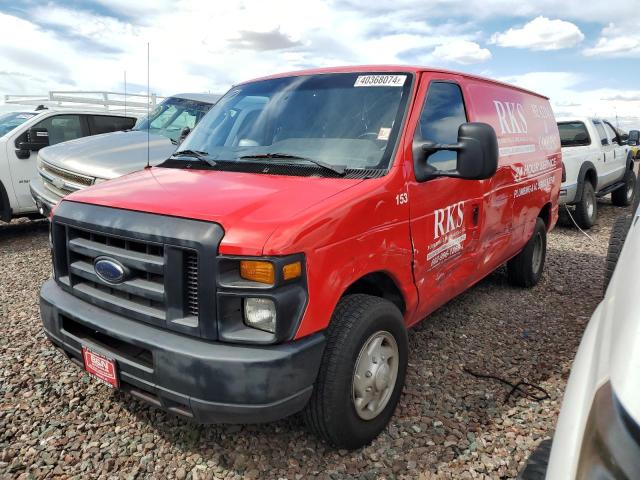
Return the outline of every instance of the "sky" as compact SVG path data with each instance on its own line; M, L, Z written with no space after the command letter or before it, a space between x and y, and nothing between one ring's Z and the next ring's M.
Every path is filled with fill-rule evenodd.
M638 22L638 0L615 0L611 2L576 0L397 0L389 3L366 0L209 0L70 0L64 1L0 0L0 103L6 94L43 94L51 90L96 90L123 91L126 70L128 92L146 93L147 71L147 42L150 46L150 89L161 96L181 92L224 93L233 83L273 73L316 67L356 64L418 64L478 74L526 87L550 97L556 117L595 115L617 120L621 128L640 128L640 26Z

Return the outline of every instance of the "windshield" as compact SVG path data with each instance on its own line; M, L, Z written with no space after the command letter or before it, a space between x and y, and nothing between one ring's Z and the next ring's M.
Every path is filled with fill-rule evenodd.
M581 146L590 145L591 142L589 134L585 125L583 122L575 121L577 122L559 122L558 125L561 142L561 146L565 147L572 146Z
M4 136L10 132L15 128L38 114L38 112L13 112L0 115L0 137Z
M169 97L161 103L151 112L149 116L142 119L134 126L133 130L147 130L147 127L153 133L159 134L171 139L177 141L183 128L186 127L193 128L211 108L212 104L197 101L174 97Z
M228 161L236 161L235 168L241 163L302 164L318 169L325 163L324 172L334 166L350 169L387 169L397 139L412 81L412 75L405 73L384 74L372 73L346 73L286 77L252 82L234 87L220 100L181 146L179 150L189 150L207 154L208 158L217 162L218 168L223 169Z

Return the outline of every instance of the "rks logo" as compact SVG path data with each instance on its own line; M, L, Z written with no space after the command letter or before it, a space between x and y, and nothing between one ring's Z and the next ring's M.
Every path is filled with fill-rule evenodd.
M464 209L463 211L464 201L462 201L444 208L435 210L434 218L435 224L434 235L434 239L438 239L439 237L447 234L463 225L464 221Z
M504 102L495 100L493 101L499 121L502 134L527 133L528 127L524 112L523 104L511 102Z

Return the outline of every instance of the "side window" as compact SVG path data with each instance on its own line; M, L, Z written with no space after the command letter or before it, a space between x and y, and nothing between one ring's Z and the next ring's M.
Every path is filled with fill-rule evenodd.
M135 123L135 118L101 115L92 115L88 116L91 135L106 133L116 131L129 129L133 127Z
M457 84L446 82L432 82L429 87L419 122L419 127L416 132L420 134L422 140L443 144L457 144L458 127L467 121L461 89ZM457 165L457 153L453 151L440 151L431 155L428 159L428 163L439 170L454 170Z
M49 144L51 145L79 138L85 136L80 115L56 115L43 120L34 126L34 128L47 128L49 139Z
M613 143L617 145L618 143L618 136L616 132L613 128L608 122L604 122L604 127L612 142Z
M602 145L608 145L609 143L606 132L601 122L597 121L594 121L593 123L599 135L601 142Z

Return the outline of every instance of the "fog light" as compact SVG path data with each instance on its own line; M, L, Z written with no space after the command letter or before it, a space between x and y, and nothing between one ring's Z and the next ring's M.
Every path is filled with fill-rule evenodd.
M276 329L276 311L274 302L272 300L263 298L246 298L244 301L244 312L245 322L247 326L272 333L275 333Z

